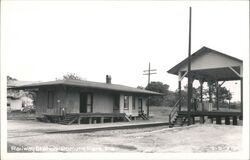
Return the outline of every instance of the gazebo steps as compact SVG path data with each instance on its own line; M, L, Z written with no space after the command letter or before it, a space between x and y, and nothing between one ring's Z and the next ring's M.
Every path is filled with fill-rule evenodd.
M73 123L76 122L79 117L80 116L76 115L66 114L64 119L60 121L59 120L59 124L61 124L68 125Z
M187 117L185 116L180 115L176 115L176 116L173 121L169 126L171 128L175 126L184 126L182 125L186 124Z
M147 114L141 113L140 112L139 117L140 117L144 120L149 120L147 116L145 115Z

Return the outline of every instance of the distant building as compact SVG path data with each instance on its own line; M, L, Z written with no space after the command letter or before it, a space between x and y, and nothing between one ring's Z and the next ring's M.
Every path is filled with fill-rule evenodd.
M23 85L31 84L35 82L26 81L10 80L12 81L8 81L7 88L7 108L8 112L15 111L20 111L24 109L22 108L29 106L33 106L33 99L30 97L29 97L27 92L21 91L23 90L18 91L11 89L11 88Z
M33 101L30 97L24 96L21 97L7 96L7 109L9 112L12 111L22 111L24 108L25 107L29 106L33 106Z

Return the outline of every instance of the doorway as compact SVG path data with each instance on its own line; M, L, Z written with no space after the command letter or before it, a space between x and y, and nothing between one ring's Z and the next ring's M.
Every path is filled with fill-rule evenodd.
M142 98L138 98L138 112L141 113L143 112L143 103Z
M89 113L93 112L93 94L91 93L80 93L80 113Z

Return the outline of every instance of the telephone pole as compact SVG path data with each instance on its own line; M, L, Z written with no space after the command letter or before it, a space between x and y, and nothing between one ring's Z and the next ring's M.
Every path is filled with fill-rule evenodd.
M188 124L186 125L190 125L191 123L190 110L191 106L192 90L192 82L191 75L192 77L191 72L191 21L192 13L192 9L190 6L189 11L189 37L188 52L188 100L187 104L188 112Z
M156 69L151 69L150 62L149 63L149 69L147 70L142 71L145 73L142 75L148 75L148 87L150 83L150 77L152 74L156 74ZM147 110L147 116L149 119L149 111L150 97L148 97Z
M148 75L148 86L150 83L150 75L155 74L156 74L156 69L151 69L150 65L150 61L149 64L149 69L147 70L142 71L145 73L142 75Z

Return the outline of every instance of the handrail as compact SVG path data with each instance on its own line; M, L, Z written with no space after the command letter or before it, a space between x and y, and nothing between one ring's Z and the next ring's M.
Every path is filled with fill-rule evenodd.
M184 98L185 97L181 97L175 104L170 112L169 117L169 123L171 126L173 116L177 111L177 106Z
M185 97L181 97L175 104L170 112L170 113L173 112L173 111L176 107L178 103L179 105L179 102Z

